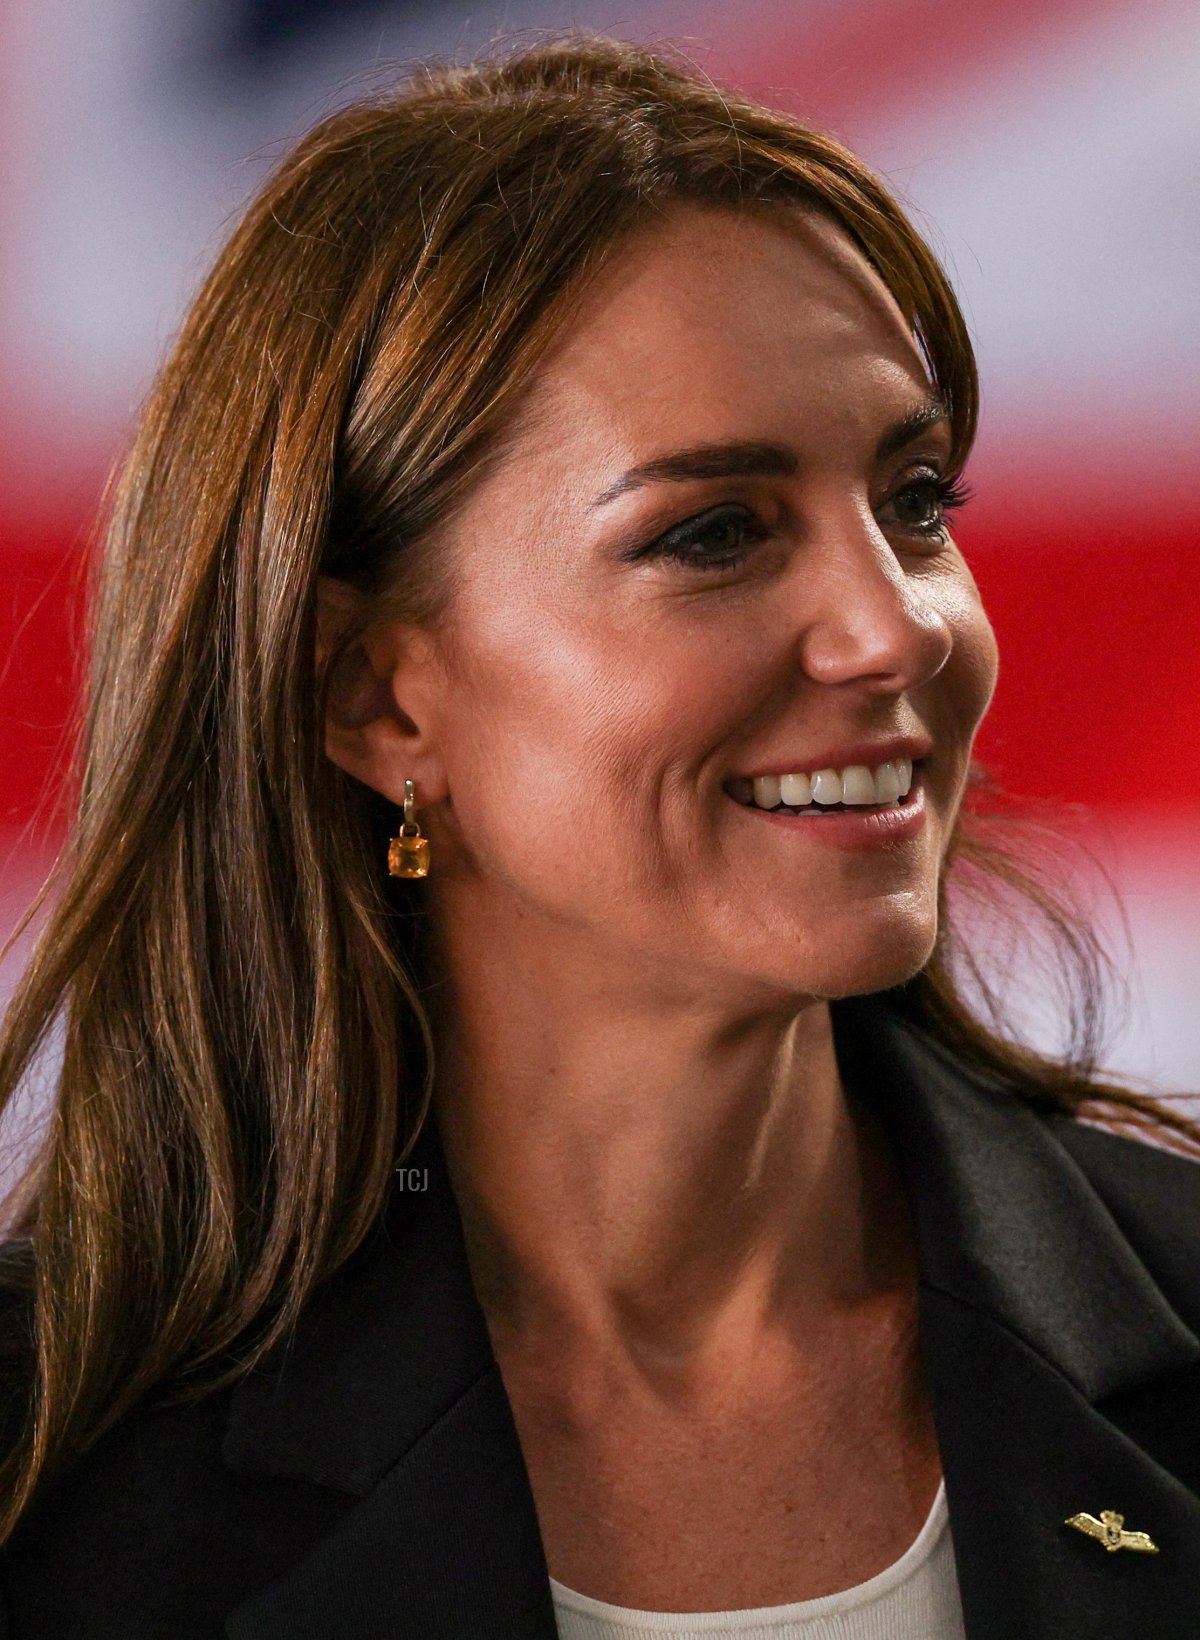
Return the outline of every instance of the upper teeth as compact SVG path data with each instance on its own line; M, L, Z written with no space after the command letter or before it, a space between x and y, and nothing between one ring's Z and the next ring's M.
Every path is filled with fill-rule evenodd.
M892 803L908 794L912 778L912 761L908 759L885 761L874 770L864 765L852 765L842 769L825 768L808 773L760 776L752 780L740 779L730 782L731 793L745 803L752 802L762 808L773 808L782 803L789 806L828 805L866 806Z

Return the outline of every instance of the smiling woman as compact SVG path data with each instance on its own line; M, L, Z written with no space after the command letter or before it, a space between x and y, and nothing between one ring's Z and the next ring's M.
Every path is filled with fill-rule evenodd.
M948 890L964 866L1025 890L1058 929L1091 1005L1090 936L989 833L971 748L997 681L995 638L951 528L975 425L975 365L956 302L934 259L881 184L839 144L638 47L575 37L465 69L431 69L326 121L297 146L246 213L186 322L113 490L100 567L77 824L51 919L0 1048L0 1091L9 1099L55 1018L66 1018L62 1075L47 1143L13 1201L3 1261L4 1443L0 1634L207 1637L859 1637L1185 1635L1200 1596L1200 1168L1077 1119L1084 1113L1200 1139L1162 1103L1106 1082L1087 1052L1055 1060L1008 1040L967 1003ZM1127 1546L1162 1558L1109 1570L1112 1508L1128 1513Z

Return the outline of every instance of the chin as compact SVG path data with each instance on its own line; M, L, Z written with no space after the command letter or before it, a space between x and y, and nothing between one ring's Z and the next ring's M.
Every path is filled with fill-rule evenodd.
M845 942L814 957L810 950L806 961L789 965L790 973L777 975L790 990L800 994L834 1000L846 996L863 995L888 989L912 979L928 962L936 942L936 922L932 927L920 920L875 931L874 937Z

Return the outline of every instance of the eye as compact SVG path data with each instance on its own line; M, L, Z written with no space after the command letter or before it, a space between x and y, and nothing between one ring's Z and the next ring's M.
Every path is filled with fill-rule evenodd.
M733 569L744 561L752 547L766 538L768 532L759 520L744 507L725 507L712 510L680 524L628 555L628 561L635 562L653 559L670 559L686 567L702 569Z
M972 492L958 478L950 479L931 469L917 475L893 494L888 503L900 526L917 534L931 538L945 537L950 514L968 501Z

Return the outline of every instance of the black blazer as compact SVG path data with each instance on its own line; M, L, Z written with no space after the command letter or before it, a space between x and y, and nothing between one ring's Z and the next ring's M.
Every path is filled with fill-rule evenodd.
M433 1124L420 1138L413 1174L394 1193L376 1233L314 1299L294 1341L265 1368L190 1408L146 1407L125 1418L50 1488L0 1556L0 1635L17 1640L554 1640L555 1625L538 1523L509 1404L465 1263L458 1213ZM895 1147L914 1209L922 1271L921 1313L967 1636L979 1640L1196 1640L1200 1621L1200 1168L1192 1160L1036 1110L1001 1085L966 1069L873 997L834 1004L838 1051L850 1087L878 1111ZM1063 1523L1068 1515L1109 1509L1154 1538L1159 1554L1114 1551Z

